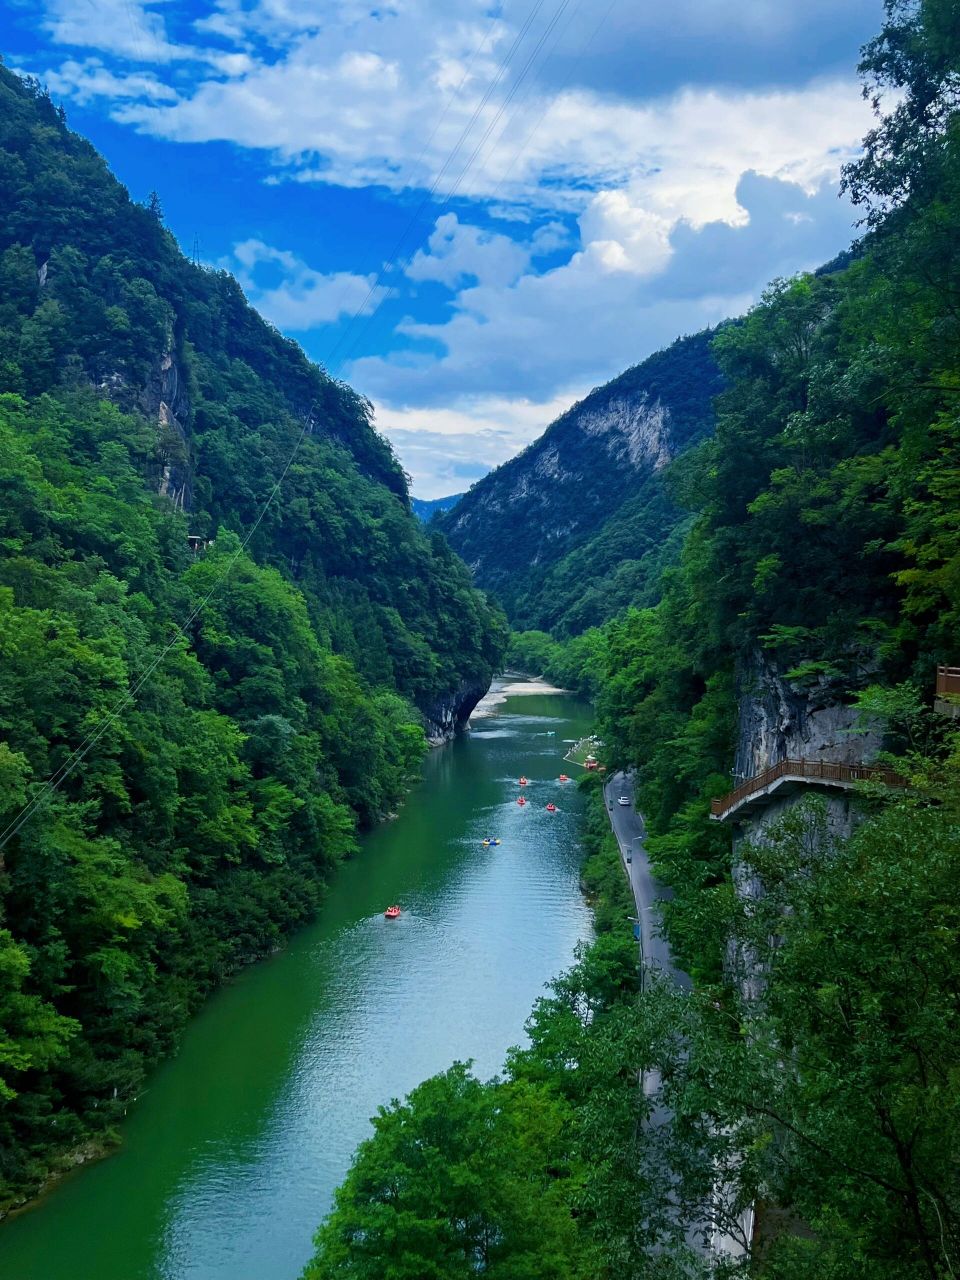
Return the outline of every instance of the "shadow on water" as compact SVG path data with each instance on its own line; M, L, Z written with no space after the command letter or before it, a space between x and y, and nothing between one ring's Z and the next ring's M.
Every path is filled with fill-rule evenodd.
M310 1252L310 1239L377 1107L457 1059L473 1059L480 1075L495 1074L509 1045L522 1039L524 1021L546 982L570 963L576 942L590 933L589 914L578 890L577 796L572 784L558 784L564 738L586 732L588 709L567 695L512 698L459 741L432 753L402 815L364 838L361 855L341 869L317 923L298 934L283 953L246 971L211 999L188 1029L179 1055L157 1070L124 1125L122 1148L114 1155L69 1177L34 1209L0 1226L0 1274L7 1280L295 1280ZM521 771L530 779L525 808L515 804ZM404 907L400 920L386 922L381 912L393 900ZM500 847L483 848L487 835L501 838Z

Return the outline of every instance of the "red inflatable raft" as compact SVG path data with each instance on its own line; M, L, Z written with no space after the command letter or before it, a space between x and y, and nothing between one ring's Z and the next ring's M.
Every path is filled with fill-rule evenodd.
M384 915L386 919L395 919L399 917L401 913L401 908L397 905L392 905L385 910Z
M546 810L549 812L556 812L557 806L551 802L546 805Z

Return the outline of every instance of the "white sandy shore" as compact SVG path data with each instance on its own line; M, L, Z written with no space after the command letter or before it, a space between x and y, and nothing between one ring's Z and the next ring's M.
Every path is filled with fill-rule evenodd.
M497 710L509 697L529 695L547 695L564 693L569 691L555 687L544 681L506 675L494 680L490 689L471 714L470 720L479 719L495 714Z

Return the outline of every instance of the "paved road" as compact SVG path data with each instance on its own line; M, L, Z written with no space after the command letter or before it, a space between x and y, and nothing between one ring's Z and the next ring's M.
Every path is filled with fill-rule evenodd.
M643 986L647 984L649 974L658 971L669 976L682 990L691 990L692 983L688 975L674 964L663 930L658 904L672 898L672 890L654 879L645 845L645 821L635 806L633 778L628 774L616 773L606 784L604 790L608 811L634 895L641 932L640 942ZM709 1252L734 1257L744 1256L743 1239L752 1240L755 1208L751 1205L741 1212L740 1230L734 1235L717 1228L703 1230L705 1224L691 1223L687 1235L688 1244L697 1249L703 1248L706 1234ZM656 1071L643 1073L641 1086L649 1098L659 1090L660 1078ZM652 1110L648 1122L653 1127L666 1123L670 1113L659 1103ZM617 799L625 794L630 800L630 806L620 806ZM715 1188L717 1198L723 1195L722 1184Z
M675 966L663 931L658 903L669 900L673 890L658 883L653 876L645 844L646 829L642 815L635 809L633 780L629 774L617 773L606 784L604 790L610 818L633 891L640 925L641 956L645 981L648 974L658 971L672 978L679 987L688 991L692 985L689 976ZM625 794L630 800L630 806L620 806L617 799Z

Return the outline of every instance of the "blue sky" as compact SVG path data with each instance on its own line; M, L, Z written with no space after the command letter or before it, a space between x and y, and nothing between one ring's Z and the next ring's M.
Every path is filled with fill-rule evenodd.
M459 491L535 437L568 403L676 337L745 310L770 278L818 265L851 241L853 216L838 194L838 172L870 123L854 72L859 47L880 26L881 0L505 0L389 0L382 5L326 0L5 0L3 50L9 64L40 75L66 107L71 125L91 138L136 199L158 190L168 223L187 252L236 272L254 305L316 358L368 396L422 498Z

